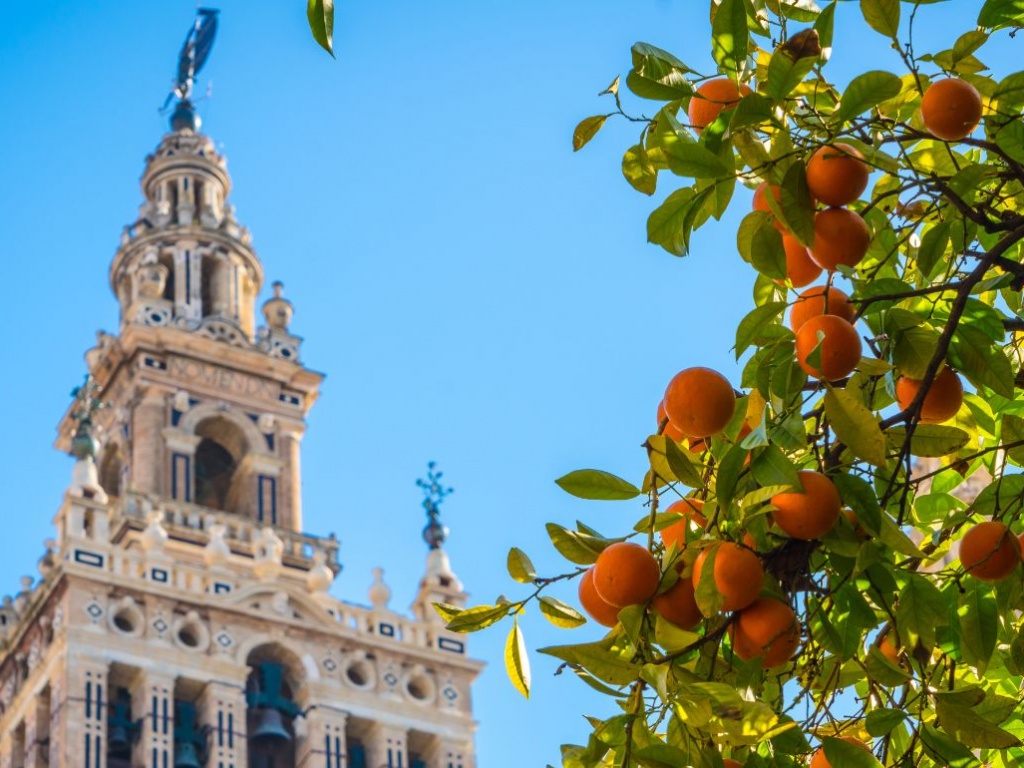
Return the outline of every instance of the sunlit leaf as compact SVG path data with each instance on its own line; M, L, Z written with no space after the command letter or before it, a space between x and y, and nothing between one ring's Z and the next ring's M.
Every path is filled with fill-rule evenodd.
M316 42L333 57L334 0L307 0L307 16L311 32Z
M640 490L627 481L607 472L599 470L587 469L570 472L555 481L562 489L574 496L585 499L594 500L626 500L634 498L640 495Z
M536 577L536 571L529 557L520 549L514 547L510 549L507 558L507 569L511 577L516 581L522 583L531 583Z
M514 621L513 626L507 638L504 657L507 674L515 687L524 697L529 698L530 686L530 667L524 640L517 621Z
M544 595L539 598L539 604L541 612L554 626L561 628L574 628L587 622L584 616L567 604L550 596Z
M856 456L877 466L883 466L887 463L885 438L879 426L878 420L859 398L844 389L829 388L824 397L825 412L836 435Z
M894 38L898 32L900 17L900 0L860 0L860 5L863 17L873 29L883 35Z
M586 118L579 123L574 130L572 140L573 151L578 151L588 143L597 133L607 119L608 115L599 115Z
M885 71L873 70L857 76L850 82L843 94L836 116L841 121L846 121L889 99L893 98L901 92L902 82L898 76Z

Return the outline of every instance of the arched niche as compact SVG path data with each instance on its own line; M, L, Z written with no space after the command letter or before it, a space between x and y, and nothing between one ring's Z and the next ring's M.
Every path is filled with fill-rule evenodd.
M250 448L244 434L234 421L219 413L196 423L194 434L200 438L195 451L194 501L200 505L233 513L244 513L246 472L241 465Z
M269 643L252 648L245 661L250 670L246 681L248 753L249 768L290 768L296 764L298 737L294 722L301 709L299 695L304 683L304 669L298 655L278 643ZM284 706L261 706L261 695L263 704L280 703Z
M99 481L100 485L109 497L118 497L122 495L124 489L122 487L125 462L120 445L114 443L105 447L99 466Z
M204 317L220 317L229 319L233 317L231 294L231 279L232 269L228 258L219 253L209 253L202 256L201 275L201 291L202 313Z

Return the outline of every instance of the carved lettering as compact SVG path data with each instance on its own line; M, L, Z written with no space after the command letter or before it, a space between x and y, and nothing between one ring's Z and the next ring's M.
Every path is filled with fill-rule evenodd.
M253 397L272 401L276 401L279 393L279 386L271 381L247 374L194 360L171 357L169 361L169 374L185 382L194 382L211 389L241 397Z

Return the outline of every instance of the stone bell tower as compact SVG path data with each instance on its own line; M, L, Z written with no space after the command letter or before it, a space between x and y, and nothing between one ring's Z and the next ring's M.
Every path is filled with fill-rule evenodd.
M256 303L265 277L248 232L234 219L226 162L201 129L188 94L211 43L216 13L202 9L186 43L170 130L145 162L139 216L124 230L109 276L121 313L117 334L101 333L86 357L89 377L60 424L57 445L75 458L71 483L55 516L56 534L38 564L40 578L23 577L20 590L0 606L0 768L475 768L470 687L482 666L467 656L463 637L446 631L431 602L464 604L466 596L443 551L444 529L437 520L438 497L428 485L427 565L410 616L389 608L390 590L376 570L367 606L342 601L328 593L340 569L337 538L302 532L300 444L323 377L300 361L301 339L291 331L293 308L277 282L261 309L263 325L257 328Z

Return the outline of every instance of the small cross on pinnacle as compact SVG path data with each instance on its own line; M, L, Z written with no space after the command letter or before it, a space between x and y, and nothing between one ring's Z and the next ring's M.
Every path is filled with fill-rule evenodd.
M428 517L428 522L423 530L422 534L425 541L431 549L439 549L447 537L448 529L439 520L439 508L445 497L453 493L453 488L441 485L442 472L436 470L436 463L432 461L428 463L427 479L417 479L416 483L424 492L423 506Z

